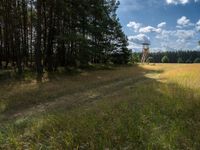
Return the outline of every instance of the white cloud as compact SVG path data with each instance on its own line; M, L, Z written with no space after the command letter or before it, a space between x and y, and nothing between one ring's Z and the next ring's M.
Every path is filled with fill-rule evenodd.
M176 31L170 30L163 30L161 33L156 36L157 39L166 40L168 40L170 37L175 35L176 33Z
M199 31L200 31L200 18L199 20L196 24L196 30Z
M142 33L148 33L153 32L160 33L162 30L159 28L155 28L151 26L146 26L148 27L143 27L139 29L139 32Z
M166 0L166 3L169 4L177 5L180 4L184 5L192 1L195 2L195 3L200 1L200 0Z
M158 39L156 40L160 42L161 46L163 49L172 50L188 49L189 46L191 48L196 40L195 38L196 36L196 32L193 28L193 30L164 30L159 34L155 37Z
M179 39L179 41L183 39L185 40L189 40L193 38L195 36L196 32L193 30L163 30L160 35L159 33L156 37L157 39L166 40L171 40L175 38L175 39Z
M162 28L166 26L166 22L162 22L156 26L159 28Z
M184 4L189 3L190 0L166 0L166 3L169 4L176 4L174 5L180 4Z
M195 35L196 32L193 30L177 30L175 36L179 37L177 38L182 40L185 39L183 40L188 40L192 39Z
M139 23L132 21L128 23L127 26L127 27L131 28L136 32L138 32L139 29L142 25Z
M129 42L128 49L130 49L136 51L140 51L142 49L142 45L139 45L132 42Z
M143 43L149 43L150 45L150 38L144 34L137 34L139 35L131 36L128 37L129 43L133 44L140 45Z
M200 26L200 19L196 24Z
M143 26L142 23L139 23L134 21L130 21L127 25L127 27L128 27L134 30L134 32L145 33L154 33L152 32L157 33L161 33L163 29L161 28L164 28L166 26L166 22L161 22L161 23L156 26L158 27L148 26Z
M176 28L182 29L183 27L184 26L177 25Z
M138 35L129 36L128 38L129 42L129 48L132 49L137 50L141 50L142 46L142 43L150 43L150 38L148 37L149 35L152 39L151 40L153 44L152 43L152 47L160 47L160 49L173 50L188 49L193 49L195 44L195 48L199 39L198 37L197 30L200 31L200 19L195 23L191 22L186 16L182 16L181 18L177 19L177 25L175 29L171 30L168 30L164 27L168 24L166 22L162 22L157 25L158 26L145 26L141 23L133 22L135 21L129 22L128 27L133 29Z
M190 20L185 16L183 16L177 20L177 24L180 26L186 26L190 24Z

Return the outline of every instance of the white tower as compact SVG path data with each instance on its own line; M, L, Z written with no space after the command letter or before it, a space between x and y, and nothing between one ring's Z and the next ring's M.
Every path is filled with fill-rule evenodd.
M148 43L142 43L143 47L143 49L142 54L143 52L142 56L141 63L145 63L148 57L149 53L149 48L150 44Z

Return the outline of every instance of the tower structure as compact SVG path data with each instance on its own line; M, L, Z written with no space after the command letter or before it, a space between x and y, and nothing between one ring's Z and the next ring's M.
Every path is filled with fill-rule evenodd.
M148 43L142 43L143 46L142 55L141 63L145 63L148 57L149 53L149 48L150 44Z

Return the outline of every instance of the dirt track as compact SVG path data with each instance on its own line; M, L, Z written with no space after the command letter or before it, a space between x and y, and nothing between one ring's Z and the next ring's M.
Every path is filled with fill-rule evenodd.
M138 67L129 67L125 68L118 68L114 70L110 70L90 72L85 72L70 79L68 78L60 79L57 81L50 82L44 85L41 90L49 90L49 95L56 94L58 95L54 98L50 100L52 101L40 100L40 104L37 104L25 107L25 108L7 111L1 116L2 120L9 120L15 118L24 118L29 117L36 114L61 108L64 108L70 110L77 107L81 105L87 105L95 102L104 98L118 95L121 90L125 88L133 88L134 84L135 83L146 80L145 79L144 75L146 71ZM26 95L21 97L26 99ZM59 87L64 89L60 91Z

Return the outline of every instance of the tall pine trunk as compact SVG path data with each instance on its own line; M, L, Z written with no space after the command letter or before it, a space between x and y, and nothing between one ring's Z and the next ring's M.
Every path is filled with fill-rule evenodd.
M42 33L40 32L42 31L41 27L42 29L41 25L42 21L41 6L41 1L43 0L37 0L36 8L37 12L37 17L36 32L37 36L36 34L36 39L35 54L35 60L36 70L38 77L38 78L40 81L43 73L42 58L41 42Z

